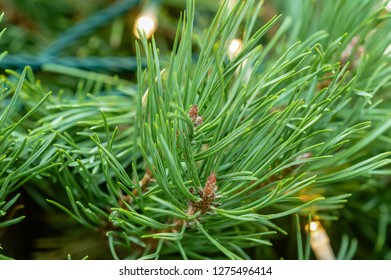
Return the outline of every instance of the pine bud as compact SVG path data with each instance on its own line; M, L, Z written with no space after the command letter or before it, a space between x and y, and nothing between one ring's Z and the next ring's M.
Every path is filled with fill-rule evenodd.
M197 105L193 105L189 111L189 113L188 114L195 128L196 127L200 126L203 122L203 117L201 116L199 116L198 109Z

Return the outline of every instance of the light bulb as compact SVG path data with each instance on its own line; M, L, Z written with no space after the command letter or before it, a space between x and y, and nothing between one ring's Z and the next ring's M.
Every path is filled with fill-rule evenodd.
M307 231L309 228L310 240L310 245L315 255L318 260L334 260L335 256L330 244L330 241L326 231L323 227L319 221L312 221L308 227L307 226Z
M138 38L140 38L138 31L138 30L146 34L146 38L150 38L153 35L157 28L157 20L155 16L151 13L142 13L142 14L138 16L135 22L133 31L135 36Z
M233 39L230 44L228 50L228 54L231 59L242 50L243 46L243 41L240 39Z
M316 231L318 228L318 222L311 222L310 225L310 230L312 231Z

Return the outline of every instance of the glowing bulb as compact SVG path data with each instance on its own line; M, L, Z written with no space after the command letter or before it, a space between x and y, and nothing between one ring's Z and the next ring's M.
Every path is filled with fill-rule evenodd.
M146 38L150 38L154 33L156 31L157 25L157 20L155 16L153 14L149 13L145 13L143 14L142 14L138 17L137 18L134 25L134 31L133 29L134 35L138 38L140 38L138 31L138 30L146 34Z
M228 50L228 54L231 59L238 53L242 50L243 46L243 41L240 39L233 39L230 44Z
M318 228L318 223L316 222L311 222L310 225L310 230L312 231L316 231Z
M315 255L318 260L334 260L335 256L331 247L329 238L326 231L323 227L319 221L313 221L305 228L310 230L310 245Z

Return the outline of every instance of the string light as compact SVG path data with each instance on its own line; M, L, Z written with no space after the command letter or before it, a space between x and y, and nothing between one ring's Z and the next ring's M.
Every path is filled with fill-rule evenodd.
M228 55L231 59L242 50L243 46L243 41L240 39L233 39L230 44L228 50Z
M310 231L313 232L317 230L318 228L318 223L316 222L311 222L310 225Z
M156 15L155 10L151 9L142 13L136 18L133 30L134 35L138 38L140 38L139 33L139 31L146 34L146 38L150 38L154 33L156 31L158 22L155 13Z
M326 231L325 230L319 221L312 221L308 227L307 225L307 232L309 227L310 235L310 244L313 251L315 255L318 260L334 260L335 256L331 247L329 238Z

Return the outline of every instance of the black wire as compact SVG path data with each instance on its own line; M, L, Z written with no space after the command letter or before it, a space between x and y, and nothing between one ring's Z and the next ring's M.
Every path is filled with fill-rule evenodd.
M103 70L110 71L128 71L135 72L137 63L135 57L89 57L85 58L67 57L59 57L58 54L64 49L72 44L79 38L92 32L96 29L108 23L114 18L126 13L135 6L139 4L140 0L124 0L96 13L85 20L63 32L59 36L52 44L37 56L27 54L9 55L5 56L0 62L0 68L7 69L12 69L21 71L28 64L33 70L40 70L44 64L54 64L95 71Z
M29 65L34 70L41 70L42 66L46 64L55 64L80 69L102 71L122 72L126 71L135 72L137 68L137 62L135 57L92 57L92 56L84 58L68 57L46 56L35 56L27 54L20 54L16 55L6 55L0 63L0 68L7 69L22 69L25 65Z
M72 44L75 40L89 33L111 21L112 19L128 12L130 9L139 4L140 0L124 0L124 1L114 4L103 10L96 13L85 20L67 30L59 35L58 39L51 44L48 48L41 53L42 56L49 55L53 55L57 54L68 46Z

